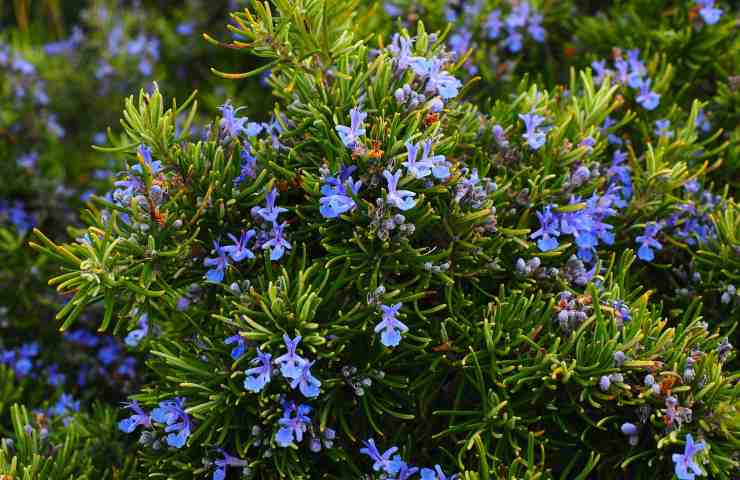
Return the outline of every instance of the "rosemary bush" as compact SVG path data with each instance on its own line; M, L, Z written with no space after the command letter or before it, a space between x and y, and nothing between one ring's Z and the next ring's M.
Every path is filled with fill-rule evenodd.
M200 45L214 73L212 92L184 94L188 81L162 82L125 99L121 122L96 139L96 155L116 158L119 166L107 189L87 198L78 223L67 221L67 238L52 228L34 229L30 247L41 253L34 261L56 266L50 280L64 300L55 317L66 341L81 345L106 368L142 359L144 366L111 376L109 403L128 397L120 410L99 403L88 413L65 394L32 421L28 407L14 405L0 455L0 473L25 478L315 478L420 479L559 478L736 478L738 471L737 323L740 312L740 212L736 199L738 161L738 40L735 13L717 2L630 1L599 11L589 2L361 2L345 0L256 1L231 15L227 32L208 31ZM36 357L28 343L8 351L3 384L9 393ZM116 461L103 466L73 452L80 448ZM14 221L20 250L24 233ZM7 403L31 403L18 394ZM96 327L104 336L78 329Z

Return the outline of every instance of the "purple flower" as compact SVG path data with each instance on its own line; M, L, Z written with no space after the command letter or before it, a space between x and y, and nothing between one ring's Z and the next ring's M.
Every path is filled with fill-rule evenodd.
M228 255L224 248L220 246L218 242L214 240L214 248L212 252L215 256L215 257L204 259L204 266L209 267L213 267L206 272L206 277L210 282L220 283L224 277L224 272L228 264Z
M537 150L545 144L546 140L546 135L547 129L539 129L540 125L545 121L545 117L533 113L519 114L519 118L525 123L525 132L522 136L533 150Z
M531 234L530 239L540 238L537 243L540 251L545 252L557 248L559 244L557 237L559 237L561 233L558 228L559 220L556 215L551 212L554 205L546 205L542 212L535 212L540 222L540 228Z
M432 144L432 140L428 139L423 144L422 158L419 162L430 166L432 175L438 179L447 179L450 175L449 169L450 163L446 159L444 155L435 155L431 152Z
M645 79L639 86L640 94L636 97L636 101L644 108L649 111L653 110L659 105L660 95L651 90L650 89L651 83L651 79Z
M545 40L545 31L541 24L543 17L541 14L533 14L529 20L529 24L527 28L528 32L535 41L542 44Z
M23 168L29 169L33 169L37 164L38 156L37 152L34 151L29 153L20 155L16 161L18 165Z
M413 66L419 61L424 61L419 57L412 56L411 49L413 44L412 40L404 36L395 33L389 46L389 50L394 57L395 65L397 71L404 71Z
M217 108L221 111L222 117L219 124L222 132L227 139L237 138L241 134L245 134L254 133L254 124L247 125L248 119L247 117L238 117L237 113L245 107L234 108L227 99L227 102L219 107Z
M426 468L421 469L421 480L455 480L460 477L457 475L452 475L448 477L441 469L440 465L435 465L434 470Z
M127 377L133 380L136 376L136 372L135 368L136 364L136 358L128 356L118 366L115 371L117 375L123 377Z
M247 178L256 179L257 169L256 158L253 154L251 145L245 144L240 154L241 160L240 172L239 176L234 179L234 184L238 185L244 182Z
M176 25L176 33L182 36L189 36L193 34L195 26L193 22L184 22Z
M599 384L599 388L603 391L605 392L609 390L611 383L609 376L604 375L600 377Z
M135 413L128 418L121 420L118 424L118 429L126 433L132 433L138 426L151 427L151 421L150 417L140 406L138 402L134 400L135 401L124 403L124 407L131 410Z
M637 434L637 428L634 424L629 422L625 422L621 427L620 429L623 434L630 436Z
M462 85L460 81L446 71L442 69L443 61L438 58L433 58L419 63L417 73L422 72L421 74L426 77L426 83L425 92L429 94L436 93L445 100L453 98L457 96Z
M55 387L64 385L66 381L66 375L59 372L59 364L52 364L47 367L45 374L47 378L47 383L51 386Z
M266 206L262 208L259 208L255 211L266 221L271 222L275 224L277 223L277 219L280 213L287 212L288 210L282 207L279 207L275 205L278 194L277 189L273 187L271 191L267 193L266 198Z
M271 354L262 352L258 347L257 352L257 356L250 361L250 364L255 365L255 367L246 370L245 373L246 377L244 381L244 386L246 390L255 393L262 391L266 385L270 382L272 369L271 366Z
M655 121L655 134L660 137L672 138L674 136L674 132L670 130L671 121L667 119L663 119Z
M63 393L55 404L50 407L49 415L55 417L66 417L80 411L80 401L76 401L71 394ZM65 418L64 425L68 424L69 419Z
M659 250L662 249L662 244L653 237L662 229L662 225L655 222L650 222L645 227L643 235L638 236L634 239L640 244L637 254L638 257L643 260L649 262L654 259L654 254L653 249Z
M296 406L295 402L284 403L284 410L283 417L277 421L281 427L276 434L275 439L277 444L282 447L289 447L293 442L300 443L303 438L303 433L307 431L307 426L311 420L308 415L311 411L311 407L303 404Z
M328 218L335 218L355 207L356 203L351 195L357 195L361 186L362 182L360 181L355 182L351 175L356 168L355 166L341 167L339 178L331 177L326 178L325 183L321 188L321 192L323 196L320 200L320 212L323 217Z
M304 361L302 366L300 375L292 380L290 383L291 388L294 389L298 387L303 395L308 398L314 398L318 396L320 392L321 381L319 380L311 374L310 369L314 364L315 362Z
M416 178L422 178L427 176L431 173L431 169L428 163L421 161L415 161L418 154L419 148L418 144L408 142L406 143L407 153L407 160L401 164L406 167L409 174L413 175Z
M524 2L514 7L506 20L506 26L512 29L521 27L525 26L530 12L530 8L528 2Z
M227 234L235 244L223 247L222 246L223 251L229 255L235 262L240 262L245 259L254 259L255 257L254 253L248 248L248 242L257 234L253 228L247 231L242 230L239 240L233 234Z
M711 124L707 118L703 108L699 108L695 121L695 126L698 127L705 133L709 132L711 128Z
M167 444L174 448L180 448L184 445L191 432L191 421L189 415L185 412L184 407L185 399L178 397L173 400L160 402L158 407L152 410L150 417L152 421L165 425L165 432L168 433L166 440Z
M496 10L491 11L487 18L485 25L489 39L496 39L500 34L501 29L503 25L501 18L501 11L498 9L494 9Z
M236 346L231 350L230 355L232 359L236 360L243 356L246 350L246 343L244 339L241 335L238 334L228 337L224 340L224 344L228 345L236 343Z
M672 459L675 464L675 474L679 480L693 480L696 475L702 476L704 473L695 460L695 455L706 448L706 446L704 442L695 443L691 434L687 434L685 438L685 448L683 454L673 454Z
M262 246L263 249L270 249L270 260L275 261L280 260L283 256L286 249L289 250L293 247L291 245L284 237L284 230L288 225L286 221L280 224L274 224L271 232L270 233L270 237Z
M292 341L287 334L283 334L283 338L287 351L287 353L275 359L275 363L279 365L281 373L285 378L291 379L295 379L300 377L302 373L302 367L307 361L296 353L296 349L302 337L297 335Z
M603 60L599 61L594 61L591 63L591 67L594 73L593 80L596 85L600 85L604 81L605 77L609 74L609 70L606 67L606 61Z
M393 175L390 171L385 170L383 174L388 183L387 203L395 206L401 210L405 211L415 207L416 201L412 198L417 194L407 190L397 190L398 184L402 174L400 170L396 171Z
M723 14L723 9L714 8L715 0L697 0L697 4L702 7L699 11L700 14L705 23L712 25L717 23Z
M339 135L344 145L353 150L358 144L359 137L365 135L364 121L368 115L358 107L350 109L350 115L351 123L350 127L339 125L335 126L335 129Z
M382 315L382 320L375 326L374 331L381 334L381 343L387 347L394 347L399 345L402 334L409 330L407 326L396 318L397 315L402 305L400 302L391 306L381 305Z
M519 31L509 28L508 29L508 35L504 42L506 46L510 52L515 53L519 52L522 48L523 36Z
M138 324L139 328L133 330L129 332L124 341L126 345L132 347L136 347L141 341L148 333L149 328L148 323L148 316L146 313L141 315L139 319Z
M398 447L392 447L381 454L378 449L373 438L363 441L364 447L360 449L360 453L364 454L370 457L373 462L373 471L382 471L391 475L397 473L400 468L399 462L391 458L393 454L398 451Z
M223 449L216 450L223 456L223 459L216 460L214 463L217 467L213 474L212 480L224 480L226 476L226 471L228 466L239 467L244 467L248 465L248 462L244 460L230 455Z
M596 142L591 136L586 136L578 145L578 147L586 147L587 152L590 153L593 151L593 147L595 146Z

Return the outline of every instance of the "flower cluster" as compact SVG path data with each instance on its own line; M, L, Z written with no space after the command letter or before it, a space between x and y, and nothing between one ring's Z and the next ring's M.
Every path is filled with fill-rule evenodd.
M660 95L651 89L652 80L649 78L647 68L640 58L640 49L628 50L626 59L620 49L615 49L613 57L613 69L608 68L605 60L595 61L591 63L594 74L594 82L599 86L608 76L615 80L624 87L628 87L638 92L635 99L645 110L652 111L658 107L660 100Z
M460 477L456 474L447 476L439 465L435 465L434 468L421 468L409 465L404 461L400 455L396 454L398 447L391 447L382 454L376 445L374 439L371 438L363 441L364 446L359 452L369 457L373 462L372 469L388 476L383 478L392 478L398 480L405 480L411 478L419 472L421 480L455 480Z
M192 431L192 422L189 415L185 411L185 398L174 398L176 399L163 401L149 413L145 412L137 401L128 402L124 405L133 412L131 416L118 422L119 429L126 433L132 433L140 426L145 428L141 435L140 443L151 446L155 450L161 449L163 440L169 446L176 449L182 448L185 444Z
M503 28L506 32L506 37L504 40L504 46L512 53L517 53L521 51L523 47L524 35L528 34L535 42L544 43L546 32L542 26L543 16L534 9L530 5L526 0L517 4L504 19L500 9L494 9L488 15L485 25L487 33L489 39L498 39L501 34Z

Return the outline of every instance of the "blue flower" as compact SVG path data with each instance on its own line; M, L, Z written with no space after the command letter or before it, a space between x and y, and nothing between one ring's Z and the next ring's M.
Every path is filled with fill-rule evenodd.
M304 361L302 366L300 375L292 380L290 383L291 388L294 389L298 386L303 396L310 398L314 398L318 396L320 392L321 381L319 380L311 374L310 369L315 362Z
M446 71L442 69L443 61L438 58L433 58L417 64L418 73L427 78L426 83L425 92L428 94L437 94L445 100L453 98L457 96L462 85L460 81Z
M385 170L383 174L388 183L387 203L394 205L398 208L403 211L409 210L415 206L416 202L413 198L416 194L413 192L406 190L397 190L398 184L402 174L400 170L396 171L393 175L390 171Z
M374 331L381 334L381 343L387 347L394 347L399 345L402 334L409 330L407 326L396 318L397 315L402 305L401 302L391 306L381 305L382 315L382 320L375 326Z
M138 402L134 400L135 401L124 403L124 407L130 409L135 413L129 417L118 422L118 429L126 433L132 433L138 426L151 427L151 421L150 417L140 406Z
M241 162L239 176L234 179L234 184L238 185L244 182L248 178L255 179L257 172L257 159L253 154L251 145L247 143L244 146L240 154Z
M639 258L645 261L652 261L654 258L654 254L653 249L659 250L662 249L662 244L653 237L662 229L662 225L655 222L651 222L646 225L643 235L638 236L634 239L640 244L637 254Z
M368 115L358 107L350 109L350 115L351 123L350 127L339 125L335 126L335 129L339 135L344 145L352 150L358 145L359 137L365 135L364 121Z
M496 39L500 35L500 31L503 25L503 24L500 18L501 16L501 11L498 9L494 9L488 16L485 25L489 39Z
M588 153L592 153L594 147L596 143L595 139L594 138L590 136L586 136L578 145L578 147L586 147L586 149Z
M51 386L55 387L64 385L66 381L66 375L59 372L59 364L50 364L45 371L45 375L47 379L47 383Z
M257 356L250 361L251 364L256 366L245 371L246 377L244 381L244 386L246 390L254 393L258 393L263 390L266 385L270 382L272 369L271 364L272 356L268 353L262 352L258 347L257 352Z
M533 150L537 150L543 146L546 142L546 137L547 129L544 128L540 129L540 125L545 121L545 117L532 113L526 114L519 114L519 118L525 123L525 132L522 136Z
M631 167L623 165L628 155L621 150L615 150L613 154L611 165L607 172L607 176L609 183L611 189L615 189L618 194L614 201L615 206L619 208L626 207L633 194L633 190L631 174Z
M557 237L559 237L561 233L558 228L559 220L556 215L551 212L554 205L546 205L542 212L536 212L541 227L530 235L531 239L540 238L537 243L539 250L545 252L557 248L559 244Z
M148 320L148 316L146 313L141 315L139 319L138 324L139 328L133 330L129 332L124 341L126 345L132 347L136 347L141 341L148 333L149 329Z
M703 476L704 473L695 460L695 455L706 448L706 446L704 442L695 443L691 434L687 434L685 438L685 448L683 454L673 454L672 459L675 464L675 474L679 480L693 480L696 475Z
M447 178L451 175L449 171L450 163L446 159L444 155L435 155L431 153L432 141L428 139L423 144L422 158L419 162L430 166L432 175L436 178L442 180Z
M58 400L50 409L50 415L58 417L65 416L80 411L80 402L75 400L71 394L63 393Z
M223 449L220 448L216 450L224 457L221 459L217 460L216 459L214 463L217 467L213 474L212 480L224 480L226 476L226 471L229 466L238 467L244 467L248 465L248 462L244 460L230 455Z
M421 480L454 480L458 478L458 475L452 475L448 477L442 470L439 465L435 465L434 471L424 467L421 471Z
M303 440L303 435L306 431L307 427L311 420L308 415L311 411L311 407L303 404L296 406L295 402L285 402L284 409L283 417L277 421L281 427L276 434L275 439L277 444L282 447L289 447L293 442L299 443Z
M393 454L398 451L398 447L392 447L381 454L378 449L373 438L363 441L364 447L360 449L360 453L364 454L370 457L373 462L373 471L382 471L388 474L393 475L399 471L401 466L397 460L392 459Z
M150 417L152 421L165 425L165 432L168 433L166 440L167 444L174 448L180 448L184 445L191 432L191 421L189 416L184 409L185 399L178 397L173 400L160 402L158 407L152 410Z
M245 107L234 108L227 99L227 102L219 107L217 108L221 111L222 117L219 124L222 132L227 139L235 138L242 134L247 134L248 128L247 123L249 118L245 117L238 117L237 113Z
M286 378L291 379L295 379L300 377L302 373L302 367L307 361L296 353L296 349L302 338L301 336L297 336L292 340L287 334L283 334L283 338L287 351L287 353L275 359L275 362L280 366L281 374Z
M546 33L544 29L541 24L543 19L543 15L539 14L533 14L529 19L529 24L527 30L532 38L538 43L542 43L545 41L545 37Z
M288 225L286 221L281 224L274 224L271 233L270 231L271 236L262 246L263 249L270 249L270 260L275 261L280 260L283 256L286 249L290 250L292 247L290 243L284 238L284 230Z
M594 61L590 64L594 74L593 76L593 80L596 85L600 85L604 81L605 77L611 72L606 68L606 61L603 60L599 61Z
M136 364L136 360L134 357L128 356L119 364L115 371L116 374L122 377L127 377L133 380L136 376L136 372L135 368Z
M275 224L277 223L277 219L280 214L281 213L289 211L283 207L279 207L275 205L278 194L277 189L273 188L266 196L266 206L262 208L258 208L256 211L265 221L274 223Z
M706 116L703 108L699 108L695 121L695 126L698 127L705 133L709 132L711 128L711 124Z
M406 167L409 174L413 175L416 178L423 178L427 176L431 173L431 169L427 162L420 161L416 162L416 157L418 156L419 146L410 142L406 142L407 154L407 160L401 164Z
M214 240L214 248L212 252L216 257L204 259L204 266L209 267L213 267L206 272L206 277L210 282L220 283L224 277L224 272L228 264L228 255L224 248L220 246L218 242Z
M650 89L651 83L651 79L645 79L639 86L640 94L636 97L636 101L644 108L649 111L653 110L659 105L660 95L656 93Z
M241 335L237 334L224 339L224 344L228 345L236 343L236 346L231 350L230 355L232 359L236 360L245 354L246 348L246 341Z
M411 49L413 45L413 41L406 37L395 33L389 46L389 50L394 57L395 67L397 71L404 71L413 66L420 61L424 61L425 60L412 55Z
M37 164L38 157L38 153L34 151L26 154L19 155L16 161L17 165L23 168L30 169L34 169Z
M255 257L254 253L247 247L248 243L256 234L255 230L251 229L247 231L242 230L239 240L233 234L227 234L235 244L223 247L222 246L223 251L229 255L235 262L240 262L244 259L254 259Z
M674 132L670 130L671 121L667 119L663 119L655 121L655 134L660 137L672 138L674 136Z
M705 23L712 25L717 23L723 14L723 10L714 7L715 0L697 0L697 4L698 4L702 7L699 11L700 14Z
M355 207L356 203L351 195L357 195L361 186L362 182L360 181L355 182L351 175L356 168L355 166L341 167L339 178L331 177L326 178L325 183L321 188L321 192L323 196L320 200L320 212L323 217L328 218L335 218Z
M521 33L516 30L511 28L507 28L508 34L507 38L505 40L505 44L511 53L515 53L519 52L522 48L523 37Z

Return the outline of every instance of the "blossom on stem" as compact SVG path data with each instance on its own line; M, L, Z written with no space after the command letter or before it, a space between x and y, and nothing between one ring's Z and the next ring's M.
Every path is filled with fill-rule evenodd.
M258 347L257 352L257 356L250 361L250 364L255 365L254 367L246 370L245 373L246 377L244 381L244 385L245 389L254 393L258 393L270 382L272 370L271 361L271 354L261 351Z
M406 190L397 190L398 183L403 173L399 170L394 173L392 173L386 169L383 174L388 183L387 203L395 206L403 211L413 208L416 204L414 197L417 193Z
M364 121L368 115L358 107L350 109L350 118L351 122L349 127L342 125L335 126L335 129L339 135L344 145L353 150L359 143L359 138L365 134Z
M381 334L381 343L387 347L394 347L399 345L402 334L409 330L407 326L399 320L396 317L402 305L400 302L391 306L381 305L382 315L382 320L375 326L374 331Z

